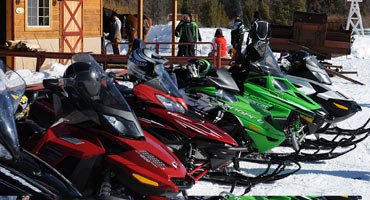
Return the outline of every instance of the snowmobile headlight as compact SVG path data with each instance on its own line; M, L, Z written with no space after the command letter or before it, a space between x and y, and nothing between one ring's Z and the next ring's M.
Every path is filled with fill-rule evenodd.
M333 104L337 107L344 110L348 110L348 107L344 106L334 102Z
M142 183L158 187L159 185L158 183L154 181L144 177L138 174L134 173L132 173L132 176Z
M313 118L311 118L307 116L300 114L300 117L307 121L307 122L312 123L313 122Z
M122 136L130 136L136 138L138 138L144 136L142 132L137 128L134 122L118 117L113 116L109 115L103 115L104 117L117 132L118 130L119 135Z
M13 159L13 158L9 151L0 143L0 158L6 158L4 159L9 160Z
M164 107L168 110L176 112L183 114L185 113L185 109L180 103L168 98L158 94L155 94L156 98L161 102Z

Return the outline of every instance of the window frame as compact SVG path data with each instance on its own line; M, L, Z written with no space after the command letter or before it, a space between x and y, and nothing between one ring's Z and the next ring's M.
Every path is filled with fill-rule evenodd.
M29 31L42 29L45 30L51 30L52 18L52 4L51 0L46 0L49 1L49 25L41 25L43 26L37 25L29 25L28 22L28 2L31 0L27 0L25 3L25 8L26 6L25 13L25 29ZM38 21L40 17L39 14L39 6L40 0L36 0L37 4L37 10L36 8L37 14L37 21Z

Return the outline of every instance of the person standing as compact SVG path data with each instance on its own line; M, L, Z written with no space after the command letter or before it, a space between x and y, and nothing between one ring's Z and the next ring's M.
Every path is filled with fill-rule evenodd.
M254 19L251 23L247 41L246 43L248 46L251 39L251 44L253 44L257 42L258 41L268 42L270 38L271 32L269 24L266 20L261 19L258 11L257 10L254 14Z
M197 41L201 42L202 40L200 32L197 24L194 18L193 17L192 13L187 14L189 15L191 23L193 26L193 31L194 41L197 42ZM193 52L192 53L194 57L195 55L195 45L193 45L192 50L193 48Z
M181 23L180 27L178 24L178 31L175 32L176 36L180 37L179 43L191 43L195 42L194 40L193 29L193 25L190 20L190 16L186 15L184 17L183 23L179 22ZM195 56L194 48L194 44L188 44L184 45L179 45L179 49L177 57L178 56Z
M237 53L237 55L240 55L242 46L244 39L244 26L239 16L237 14L234 18L234 23L233 28L231 32L231 43L233 48L236 49Z
M121 32L122 23L118 17L117 13L113 13L112 16L112 29L111 33L113 33L110 37L112 43L117 43L121 42L122 37ZM119 44L112 44L113 51L115 55L119 55L120 53L120 51Z

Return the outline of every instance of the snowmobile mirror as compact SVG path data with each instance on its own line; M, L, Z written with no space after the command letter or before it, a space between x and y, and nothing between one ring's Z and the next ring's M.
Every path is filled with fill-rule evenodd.
M112 81L116 79L116 74L114 72L111 72L107 73L108 77L112 79Z
M32 91L26 96L28 97L28 101L29 105L31 105L35 102L36 102L37 99L39 95L39 91Z
M145 42L142 40L135 38L137 39L134 39L132 47L132 51L136 50L137 49L141 49L145 48Z
M57 79L44 79L43 82L43 86L47 89L54 89L59 87L59 80Z
M294 61L293 66L296 66L294 67L298 68L296 67L301 65L301 62L299 61Z

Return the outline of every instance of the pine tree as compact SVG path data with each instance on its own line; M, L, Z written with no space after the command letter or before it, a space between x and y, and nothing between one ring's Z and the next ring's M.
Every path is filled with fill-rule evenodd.
M270 21L269 7L268 6L265 2L266 1L261 0L259 3L259 7L258 10L261 18L267 21Z
M256 1L254 0L248 0L245 2L245 6L243 12L243 20L244 24L249 25L254 19L254 14L256 10L257 12L257 5L258 5Z
M306 0L293 0L289 1L290 3L290 9L292 14L297 11L306 12Z
M200 23L204 26L209 27L211 23L209 16L209 12L200 12L199 17ZM209 9L210 7L210 1L208 0L206 1L205 1L201 4L200 9L201 11L205 11Z
M218 2L218 0L208 0L204 2L203 2L201 6L201 10L204 12L200 12L200 16L199 16L201 24L208 27L226 27L228 22L228 18L225 11L224 6L221 2Z
M184 14L192 13L194 12L193 1L191 0L180 0L178 4L178 7L181 13ZM181 8L180 6L181 4Z
M282 1L275 1L272 6L272 21L271 19L272 24L279 25L289 25L290 8L291 7L287 4L284 5Z

